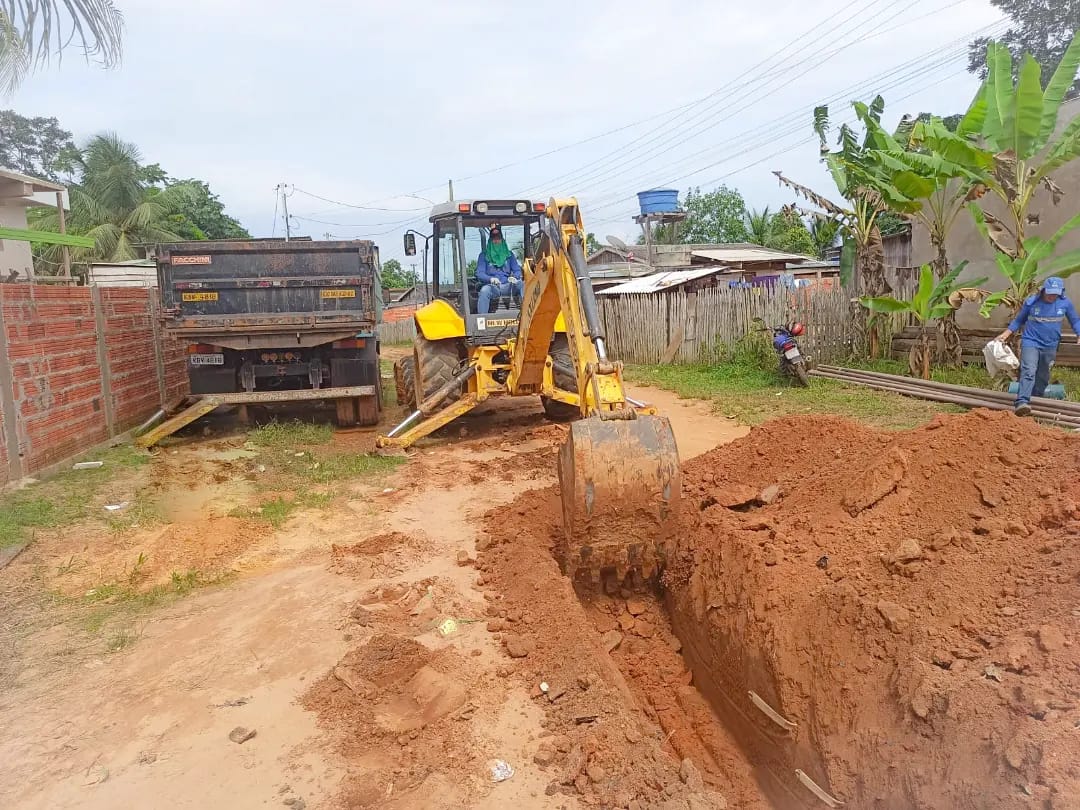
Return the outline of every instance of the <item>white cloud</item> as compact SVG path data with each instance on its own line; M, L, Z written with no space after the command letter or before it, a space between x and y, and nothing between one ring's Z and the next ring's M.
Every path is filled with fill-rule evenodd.
M411 191L439 200L447 178L454 177L459 195L503 195L543 186L537 197L578 193L586 219L602 233L632 234L633 192L674 179L678 188L721 179L740 188L752 206L787 202L769 171L778 168L824 186L814 144L800 144L784 154L768 156L809 136L809 111L815 103L994 21L998 14L983 0L826 0L811 4L798 0L755 5L691 0L665 5L639 0L607 0L551 5L502 0L288 3L283 0L194 0L168 7L151 0L121 0L127 23L124 64L108 73L67 58L60 69L31 77L10 105L23 114L54 115L81 138L111 128L174 175L204 178L254 234L270 233L276 183L288 182L324 197L358 203L388 198L378 206L405 210L421 203L397 196ZM976 83L955 63L885 92L890 111L959 111L969 99ZM289 201L294 213L334 222L382 224L407 214L339 208L298 194ZM525 159L701 98L731 82L734 86L681 116L668 115L530 162ZM787 67L772 78L758 66L790 43ZM381 236L384 258L400 251L399 232ZM313 234L366 232L305 223ZM520 164L473 180L460 180L508 163ZM791 115L787 126L770 122Z

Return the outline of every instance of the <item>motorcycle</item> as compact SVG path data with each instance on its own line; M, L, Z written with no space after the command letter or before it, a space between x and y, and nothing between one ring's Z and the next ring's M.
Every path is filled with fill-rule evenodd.
M798 384L804 387L809 387L808 364L805 356L800 349L796 338L804 334L805 329L802 323L794 322L788 325L770 327L763 331L772 331L772 344L779 357L779 365L781 373L794 378Z

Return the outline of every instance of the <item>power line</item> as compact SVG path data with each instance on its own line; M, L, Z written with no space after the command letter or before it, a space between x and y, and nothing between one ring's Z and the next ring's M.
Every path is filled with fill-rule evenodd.
M678 117L647 132L628 144L597 159L529 188L523 195L536 188L547 188L571 182L575 179L586 180L604 167L635 155L634 160L639 160L657 151L653 149L642 155L637 154L651 144L660 141L659 148L664 148L665 131L678 126L685 126L706 115L705 121L714 119L720 112L708 113L731 99L724 93L735 87L735 98L742 98L758 90L759 84L778 75L785 74L812 60L820 62L820 56L816 52L808 55L804 47L794 53L785 55L788 49L809 37L826 24L830 26L833 35L837 40L858 33L863 26L873 23L881 16L880 12L867 18L867 10L888 0L873 0L866 8L857 10L837 23L826 19L799 35L773 54L748 68L702 99L696 106L705 105L703 109L681 122ZM767 65L771 65L753 81L739 87L738 82ZM849 30L841 30L856 17L863 17ZM839 46L836 50L842 50L860 41L856 40ZM842 14L857 3L850 3L837 14ZM889 20L906 11L902 9ZM794 64L788 64L794 56L796 60ZM910 0L914 5L922 0Z
M922 75L934 72L960 59L966 58L966 50L942 56L928 62L926 57L942 52L940 48L915 58L882 74L834 94L825 103L833 103L868 90L883 91L904 86ZM690 159L722 149L726 150L764 134L772 138L781 138L801 128L805 111L799 110L779 117L691 155L686 156L670 164L669 168L673 169L677 166L687 166ZM730 160L730 154L721 160L703 167L698 167L687 173L663 182L673 183L694 175L703 169ZM955 43L966 42L969 37L992 29L1002 24L997 22L947 44L946 49ZM883 85L879 83L884 79L895 77L902 71L912 66L918 66L916 70L904 74ZM638 167L634 167L609 175L603 182L609 181ZM621 190L601 197L622 196L627 189L625 185ZM634 182L638 188L642 187L642 180Z
M607 168L596 167L582 176L573 172L550 181L552 184L569 181L579 188L581 183L604 182L636 170L645 159L676 148L702 134L712 127L708 122L722 115L730 117L745 111L767 99L772 94L762 94L760 89L748 84L737 94L733 101L745 100L756 93L756 97L749 104L736 109L724 108L717 110L693 127L689 133L678 133L684 135L676 140L663 140L664 136L656 137L625 154L622 160L606 161ZM852 45L860 43L941 12L946 9L939 9L921 16L908 19L899 25L887 30L883 27L907 11L903 9L879 23L875 30L861 35L857 40L841 44L830 51L813 57L814 65L821 65ZM791 70L797 69L801 63L788 66L782 62L771 68L762 78L779 77L782 83ZM658 140L662 142L642 153L643 147ZM944 8L949 8L958 4L961 0L957 0ZM843 36L853 33L856 29L846 32ZM937 49L926 55L931 55L941 49ZM708 148L696 154L708 152Z
M366 205L354 204L336 200L321 196L297 187L293 186L293 191L337 206L365 210L383 212L393 212L402 213L416 211L428 210L426 207L399 209L380 207L374 207ZM397 197L411 197L415 195L404 194Z

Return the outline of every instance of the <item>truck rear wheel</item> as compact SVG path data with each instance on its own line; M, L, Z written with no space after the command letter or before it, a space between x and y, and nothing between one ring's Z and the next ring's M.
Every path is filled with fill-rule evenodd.
M556 387L561 390L577 394L577 379L569 346L568 337L564 334L556 334L553 339L549 354L553 362L553 380ZM570 421L581 416L580 407L546 397L540 397L547 417L553 421Z
M414 344L415 392L417 407L449 383L454 381L460 359L457 340L453 338L431 341L418 334ZM439 410L460 398L463 392L463 387L460 383L451 388L449 393L433 403L433 411Z

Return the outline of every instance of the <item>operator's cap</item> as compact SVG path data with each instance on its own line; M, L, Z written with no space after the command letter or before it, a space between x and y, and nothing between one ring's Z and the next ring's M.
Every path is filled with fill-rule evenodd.
M1043 291L1048 294L1055 294L1060 295L1064 294L1065 286L1063 279L1056 277L1048 277L1043 284Z

